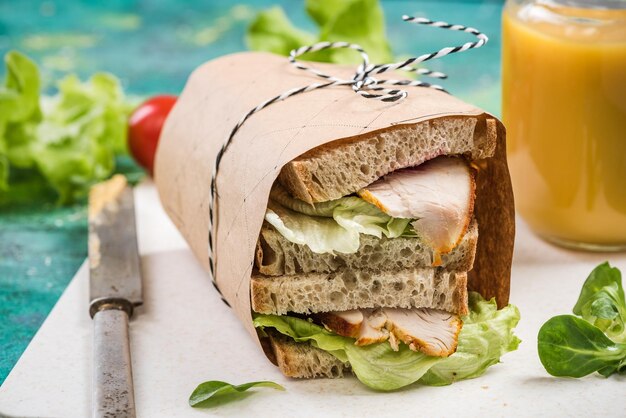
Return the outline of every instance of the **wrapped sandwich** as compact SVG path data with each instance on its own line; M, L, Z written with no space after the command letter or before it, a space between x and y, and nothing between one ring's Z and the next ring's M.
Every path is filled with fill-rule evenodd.
M215 286L271 360L287 376L300 378L339 377L350 371L371 388L391 391L417 381L439 385L480 375L520 342L511 332L520 317L515 307L508 304L514 229L513 199L505 154L505 131L498 119L441 91L407 86L408 98L394 104L365 99L344 86L297 95L259 111L242 125L222 158L217 179L212 223L209 215L213 163L235 123L259 102L306 83L309 76L287 65L283 58L258 52L225 56L201 66L193 74L165 126L157 155L155 178L164 207L208 271L212 258ZM324 70L346 77L350 69L327 65Z

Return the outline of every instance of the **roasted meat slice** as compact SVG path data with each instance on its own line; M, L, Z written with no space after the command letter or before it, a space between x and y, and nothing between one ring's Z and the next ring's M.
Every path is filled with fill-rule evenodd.
M387 317L387 327L395 337L409 346L414 351L420 351L427 355L444 357L448 356L456 351L458 336L462 326L462 322L458 316L444 311L433 309L403 309L385 308L384 312Z
M364 320L362 323L358 338L355 344L361 346L386 341L389 337L389 331L385 328L387 320L386 316L381 309L375 309L373 310L367 310L363 312Z
M441 265L441 255L449 252L458 245L466 231L472 217L475 194L475 183L473 172L466 161L459 157L438 157L415 167L395 171L357 192L363 199L373 204L392 217L417 219L411 224L417 235L433 249L433 266Z
M326 328L340 335L353 338L359 338L359 335L364 318L363 313L359 310L350 310L348 311L337 312L319 313L315 315L322 323Z
M419 351L431 356L447 357L456 351L458 336L462 326L462 322L458 316L444 311L425 308L404 309L398 308L379 308L371 309L354 310L343 312L331 312L317 315L326 328L340 335L357 339L355 344L361 346L381 342L388 340L394 350L399 350L399 340L407 345L414 351Z

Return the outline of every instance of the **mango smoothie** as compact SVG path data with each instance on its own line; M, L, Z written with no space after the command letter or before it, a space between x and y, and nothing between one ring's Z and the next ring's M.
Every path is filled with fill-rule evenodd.
M626 249L626 9L595 9L562 5L557 0L529 2L509 1L503 15L502 25L503 35L503 117L507 130L508 152L517 210L536 233L547 239L564 245L590 249L613 250ZM579 4L590 5L603 2L587 1Z

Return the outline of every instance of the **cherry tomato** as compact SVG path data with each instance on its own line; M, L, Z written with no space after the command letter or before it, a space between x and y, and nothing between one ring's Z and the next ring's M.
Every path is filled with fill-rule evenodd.
M154 160L159 137L166 118L177 100L177 96L165 95L160 95L149 99L134 110L129 120L128 145L134 159L152 175L154 166Z

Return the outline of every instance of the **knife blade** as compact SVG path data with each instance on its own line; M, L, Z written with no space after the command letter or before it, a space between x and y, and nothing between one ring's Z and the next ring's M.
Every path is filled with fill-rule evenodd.
M89 246L90 282L90 302L89 311L94 323L93 417L97 418L113 416L130 418L136 416L134 398L128 324L135 307L143 304L140 261L137 243L133 191L127 184L124 176L118 175L105 182L96 185L91 189L89 197Z

